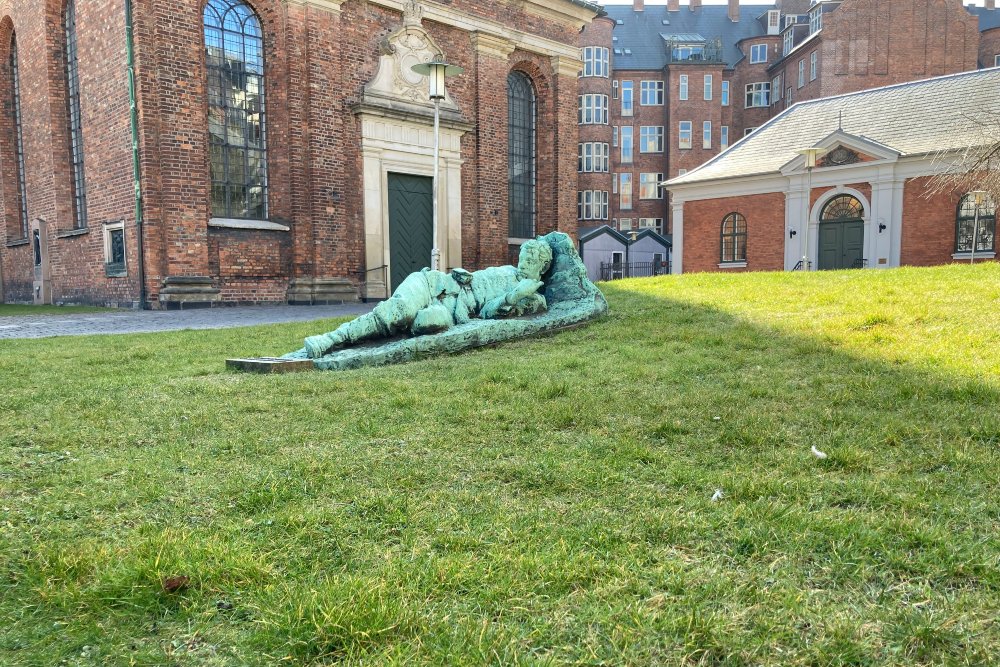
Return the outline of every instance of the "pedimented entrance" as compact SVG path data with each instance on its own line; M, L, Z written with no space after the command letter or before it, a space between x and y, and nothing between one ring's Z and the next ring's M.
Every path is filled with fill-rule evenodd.
M820 216L818 254L818 269L823 270L865 268L864 250L865 246L865 232L864 207L860 201L853 196L844 194L836 196L825 205Z

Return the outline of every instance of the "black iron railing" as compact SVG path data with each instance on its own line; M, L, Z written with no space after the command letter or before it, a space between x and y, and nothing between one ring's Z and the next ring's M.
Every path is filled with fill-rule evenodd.
M623 262L601 263L600 271L601 281L607 281L627 278L646 277L670 274L670 264L664 261L658 262Z

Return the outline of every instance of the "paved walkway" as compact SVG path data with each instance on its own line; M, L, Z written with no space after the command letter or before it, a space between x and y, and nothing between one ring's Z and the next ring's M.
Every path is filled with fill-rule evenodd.
M112 311L62 315L58 314L17 316L0 316L0 339L42 338L46 337L103 334L129 334L194 329L220 329L278 323L306 321L328 318L354 316L370 311L375 304L349 304L333 306L266 306L226 307L180 311Z

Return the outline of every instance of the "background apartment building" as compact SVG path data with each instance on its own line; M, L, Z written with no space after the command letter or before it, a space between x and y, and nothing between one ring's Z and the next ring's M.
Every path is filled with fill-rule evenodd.
M633 5L611 5L581 33L582 61L579 107L580 122L578 216L582 227L606 223L626 233L646 228L669 233L668 196L657 183L690 172L797 102L871 88L1000 65L1000 14L991 0L983 7L963 7L961 0L779 0L770 4L702 5L700 0L646 6L643 0L634 0Z

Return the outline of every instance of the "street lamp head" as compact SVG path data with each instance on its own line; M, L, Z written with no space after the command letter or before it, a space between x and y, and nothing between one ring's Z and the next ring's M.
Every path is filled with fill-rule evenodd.
M433 58L430 62L424 63L420 63L411 67L411 70L418 74L429 78L429 96L431 100L444 100L446 95L445 78L457 75L464 73L464 69L458 66L449 64L445 62L442 56L438 55Z
M815 147L809 147L811 148L802 149L795 151L799 154L805 156L805 167L808 169L814 169L817 165L818 157L826 153L828 149Z

